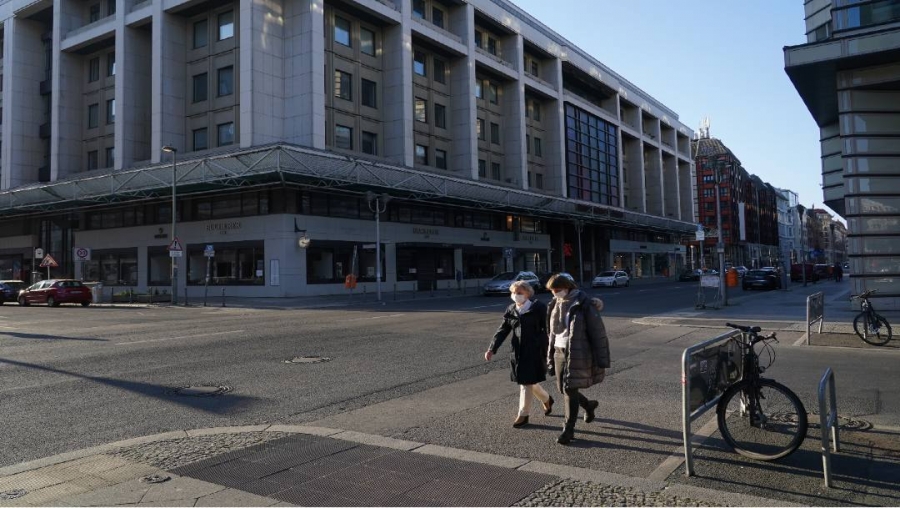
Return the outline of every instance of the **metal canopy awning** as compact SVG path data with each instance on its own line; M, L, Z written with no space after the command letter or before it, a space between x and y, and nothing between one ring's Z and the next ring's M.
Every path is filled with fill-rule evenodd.
M400 167L375 161L306 148L279 144L199 158L178 160L176 182L178 193L186 195L219 189L251 186L277 182L364 192L370 190L389 193L397 198L519 213L558 220L582 220L589 224L609 224L668 233L692 233L696 227L694 223L654 216L591 203L488 184L472 180ZM131 201L171 195L172 165L167 162L119 171L105 171L80 174L56 182L26 186L0 192L0 218L36 213L72 210L90 206Z

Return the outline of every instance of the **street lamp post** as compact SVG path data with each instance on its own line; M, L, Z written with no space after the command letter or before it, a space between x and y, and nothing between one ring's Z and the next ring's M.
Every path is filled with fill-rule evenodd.
M577 219L574 221L577 234L578 247L579 261L579 284L584 287L584 266L583 261L582 242L581 237L584 227L584 223L581 219Z
M834 238L835 226L834 222L829 223L830 229L830 235L831 257L831 262L833 266L836 262L836 256Z
M162 152L172 153L172 159L171 210L171 227L172 243L177 238L176 233L176 218L177 214L176 195L176 187L177 149L169 145L161 147ZM171 293L172 291L171 301L172 305L177 305L177 278L178 273L177 258L173 256L171 258ZM173 254L170 251L170 256Z
M382 269L380 241L380 214L386 212L387 204L391 198L388 194L377 195L371 191L367 193L367 200L370 211L374 212L376 223L376 281L377 299L380 303L382 299L382 289L381 285L382 279Z
M801 252L800 261L803 285L805 287L807 286L806 273L806 250L804 241L805 237L805 233L804 220L805 210L802 205L798 204L796 208L799 214L800 226L800 248Z
M719 290L722 297L724 306L728 305L727 287L725 283L725 269L724 271L725 259L721 212L721 185L722 175L720 169L720 165L716 164L715 170L716 174L716 201L717 233L717 250L719 262Z

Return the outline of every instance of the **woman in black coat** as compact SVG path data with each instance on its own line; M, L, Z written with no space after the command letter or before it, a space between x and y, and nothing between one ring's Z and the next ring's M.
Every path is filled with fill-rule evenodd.
M528 424L532 395L541 402L545 415L550 415L554 400L539 383L545 381L548 349L547 320L547 306L534 298L534 290L526 281L519 281L511 284L510 291L514 303L506 309L502 322L484 356L486 361L490 361L508 335L512 332L510 364L511 364L511 380L520 385L520 401L518 415L512 426L518 428Z

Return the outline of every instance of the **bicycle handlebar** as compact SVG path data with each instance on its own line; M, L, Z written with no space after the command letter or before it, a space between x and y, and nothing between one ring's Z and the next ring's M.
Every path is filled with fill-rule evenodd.
M864 299L868 297L877 291L876 289L871 289L861 293L858 295L851 295L851 299Z
M739 325L731 323L726 323L726 326L739 330L746 333L757 333L761 331L761 328L757 326L754 327Z

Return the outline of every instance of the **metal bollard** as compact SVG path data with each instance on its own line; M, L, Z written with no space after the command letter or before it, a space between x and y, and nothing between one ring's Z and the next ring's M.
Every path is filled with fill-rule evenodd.
M436 281L431 281L430 288L430 296L433 297L435 296L435 289Z
M129 303L132 304L134 303L134 292L133 288L129 288Z
M393 300L396 301L397 299L397 285L398 284L394 283L393 288Z
M188 297L188 291L187 286L185 286L184 291L184 307L188 307L189 306Z
M221 305L222 307L226 307L225 300L225 289L223 286L222 291L222 293L221 298L222 296L222 301Z

